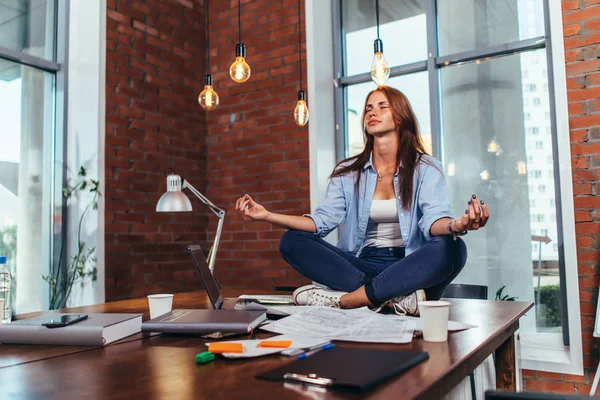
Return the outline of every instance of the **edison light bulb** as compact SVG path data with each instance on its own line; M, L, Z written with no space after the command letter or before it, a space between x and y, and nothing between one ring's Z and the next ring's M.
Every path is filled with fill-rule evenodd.
M489 172L487 170L483 170L480 174L481 179L484 180L488 180L489 178Z
M309 117L309 112L307 104L305 98L305 92L302 90L298 92L298 101L294 110L294 117L295 121L298 126L304 126L307 124Z
M246 53L246 49L243 43L237 43L236 48L236 59L231 65L229 71L231 79L238 83L246 82L250 77L251 73L251 69L245 60Z
M203 90L198 97L198 101L202 108L208 111L213 109L217 107L219 103L219 98L218 94L214 90L212 86L212 76L208 73L205 77L205 86Z
M489 142L488 146L488 150L487 151L492 153L496 153L498 150L498 146L497 142L493 139L493 140Z
M384 86L388 80L390 72L390 68L383 54L383 45L381 39L376 39L374 43L374 55L371 67L371 77L374 82L379 86Z
M454 176L456 172L456 167L454 162L450 162L448 165L447 170L447 175L450 176Z

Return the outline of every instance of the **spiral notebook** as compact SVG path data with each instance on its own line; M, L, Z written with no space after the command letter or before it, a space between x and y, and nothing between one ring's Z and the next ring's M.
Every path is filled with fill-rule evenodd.
M429 357L428 353L416 351L394 351L347 347L336 347L327 351L323 351L303 359L294 361L281 367L256 375L256 378L274 381L282 381L316 385L326 387L351 389L365 391L384 381L409 369Z

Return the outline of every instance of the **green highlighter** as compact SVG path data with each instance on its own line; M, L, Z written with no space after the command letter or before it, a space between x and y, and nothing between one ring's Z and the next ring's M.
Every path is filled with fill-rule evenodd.
M197 364L202 364L210 362L214 360L215 359L215 355L210 352L206 351L196 355L195 360Z

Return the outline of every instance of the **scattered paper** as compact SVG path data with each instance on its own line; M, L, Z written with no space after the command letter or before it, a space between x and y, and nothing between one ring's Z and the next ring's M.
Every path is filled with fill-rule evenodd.
M334 340L380 343L411 343L415 326L415 322L402 316L377 314L372 312L367 309L345 310L323 307L313 307L261 327L261 329L277 333Z
M258 347L259 343L263 342L266 339L252 340L241 340L226 342L218 342L223 344L234 343L242 344L243 349L242 353L222 353L221 355L227 358L250 358L279 353L285 350L310 348L319 345L324 344L328 341L318 338L293 336L289 335L281 335L272 337L266 340L275 340L280 341L291 340L292 342L291 346L286 349L280 348ZM211 343L207 342L207 346Z
M451 332L464 330L476 327L476 325L472 325L455 321L448 321L448 330ZM422 330L422 326L421 319L418 317L414 317L408 316L405 318L415 321L415 330Z

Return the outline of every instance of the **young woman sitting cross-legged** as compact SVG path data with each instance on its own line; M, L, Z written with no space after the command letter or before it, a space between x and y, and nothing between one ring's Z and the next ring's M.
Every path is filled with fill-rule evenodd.
M362 119L365 144L363 152L339 163L332 173L324 202L312 214L293 216L269 212L247 194L237 199L236 208L244 220L265 221L289 229L280 240L280 251L284 259L306 278L325 286L309 285L297 289L292 298L299 305L321 305L344 308L371 307L379 310L388 305L400 314L419 315L419 301L441 298L445 289L465 265L467 254L465 243L459 236L484 227L490 216L487 206L473 193L460 217L454 218L450 203L450 196L441 163L427 154L422 143L416 118L408 100L400 91L390 87L379 87L367 95ZM337 247L330 244L322 238L339 226L339 236Z

